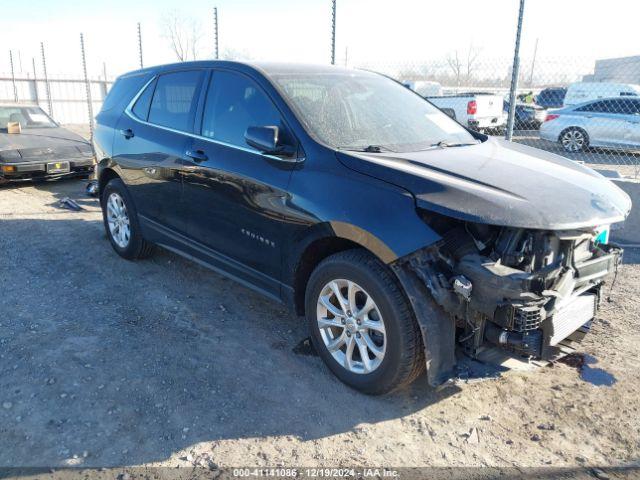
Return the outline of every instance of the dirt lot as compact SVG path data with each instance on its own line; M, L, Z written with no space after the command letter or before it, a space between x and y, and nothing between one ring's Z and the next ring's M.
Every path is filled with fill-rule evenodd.
M121 260L111 249L103 232L97 201L83 196L84 181L69 181L0 188L0 385L0 466L216 465L221 467L257 465L466 466L613 466L640 465L640 371L638 317L640 310L640 255L629 251L615 288L583 346L592 363L579 370L564 364L523 372L508 372L498 379L466 383L438 392L429 389L423 377L407 390L383 397L368 397L352 391L333 378L318 357L294 353L295 346L307 336L302 320L278 305L218 275L163 250L150 260L134 263ZM59 208L56 201L67 195L77 199L85 209L79 213Z

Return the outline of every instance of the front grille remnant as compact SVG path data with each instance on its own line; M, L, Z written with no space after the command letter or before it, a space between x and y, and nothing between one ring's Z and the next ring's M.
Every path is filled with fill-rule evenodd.
M541 307L537 305L528 305L530 306L515 307L513 311L513 330L520 332L530 331L539 328L543 319L541 309Z

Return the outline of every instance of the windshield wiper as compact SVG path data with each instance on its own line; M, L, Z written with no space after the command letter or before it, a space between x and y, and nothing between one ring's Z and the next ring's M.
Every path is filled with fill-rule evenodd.
M456 147L469 146L473 145L477 145L477 142L473 143L467 143L461 142L457 143L453 142L448 142L444 140L442 140L438 142L431 145L431 147L443 148Z
M338 147L339 149L344 150L361 152L372 153L380 153L384 151L391 151L390 149L381 145L368 145L363 147L357 146Z

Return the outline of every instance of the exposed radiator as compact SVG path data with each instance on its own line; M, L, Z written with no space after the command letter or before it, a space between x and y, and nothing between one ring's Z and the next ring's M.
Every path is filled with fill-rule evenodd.
M582 326L594 318L596 313L597 301L596 295L592 294L584 294L577 297L565 305L551 317L551 334L548 345L555 346Z

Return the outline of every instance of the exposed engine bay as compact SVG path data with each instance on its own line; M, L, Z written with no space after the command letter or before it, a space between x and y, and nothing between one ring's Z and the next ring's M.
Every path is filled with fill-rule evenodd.
M508 350L512 354L534 359L553 360L571 352L588 331L597 310L605 277L612 272L616 272L622 257L622 249L608 243L608 231L595 228L560 231L551 231L493 226L459 221L443 216L429 214L424 220L443 237L440 241L403 259L395 268L408 291L423 333L430 383L438 384L445 380L455 363L455 354L449 351L449 342L457 342L469 356L475 358L484 350L495 346ZM419 299L422 287L426 288L433 300L449 317L445 326L436 324L434 309ZM411 281L412 274L418 278L420 282Z

